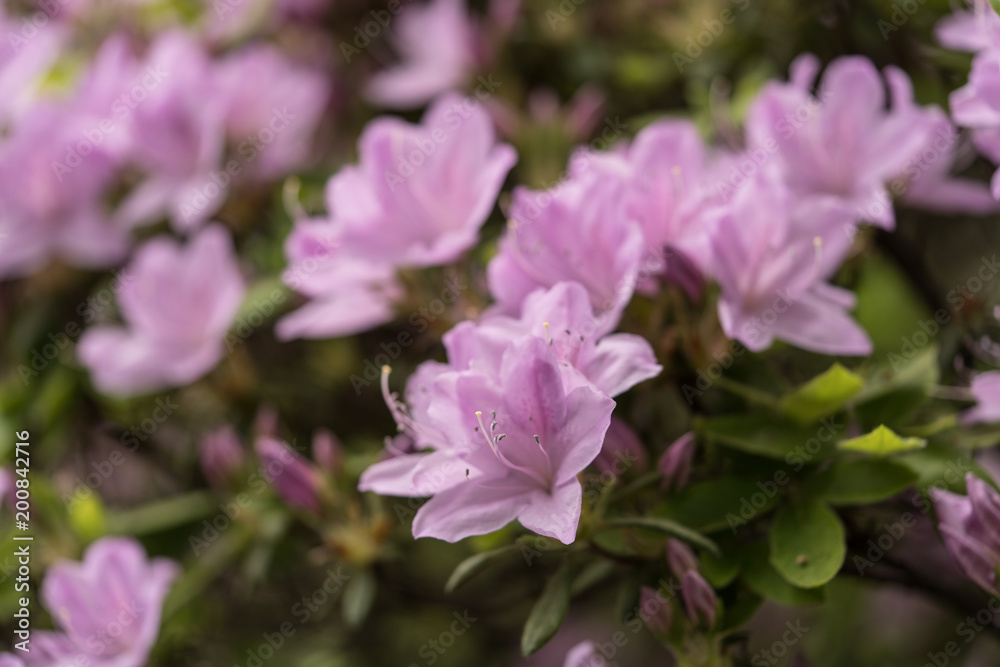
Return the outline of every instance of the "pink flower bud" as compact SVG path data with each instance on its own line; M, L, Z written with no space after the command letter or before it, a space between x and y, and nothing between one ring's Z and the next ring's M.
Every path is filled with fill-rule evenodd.
M710 630L715 625L717 609L717 597L712 587L697 571L689 570L684 576L682 582L682 596L688 616L694 623Z
M336 473L340 470L342 461L342 446L339 440L332 432L327 429L319 429L313 434L312 447L313 458L323 470L332 473Z
M640 615L651 630L664 634L669 632L673 618L673 612L670 602L656 590L646 586L640 588Z
M213 486L222 487L233 480L245 463L245 452L235 431L230 426L224 426L202 436L199 442L199 459L202 471L206 478Z
M257 440L255 448L261 462L264 476L269 479L277 494L289 507L316 513L320 510L320 491L322 483L319 472L314 466L285 443L270 437L264 437Z
M646 451L638 437L626 423L616 417L612 417L601 451L593 464L604 474L610 474L618 476L633 468L640 471L645 469L648 464L648 457Z
M661 457L657 466L663 477L661 488L665 491L669 490L680 491L685 487L690 475L695 449L695 440L693 432L687 432L670 445Z
M666 544L667 562L670 569L676 576L683 577L687 572L692 570L697 571L698 567L698 559L692 550L684 543L676 539L670 538Z

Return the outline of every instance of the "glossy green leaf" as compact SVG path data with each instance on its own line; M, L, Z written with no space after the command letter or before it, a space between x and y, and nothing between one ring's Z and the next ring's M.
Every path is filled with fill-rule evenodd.
M565 561L548 582L532 609L524 627L521 640L521 648L523 656L528 656L536 652L552 638L560 627L567 613L570 601L572 573Z
M839 461L810 480L810 492L817 498L833 505L856 505L877 502L896 495L912 485L918 480L919 476L907 466L893 461L881 459L863 459L850 461Z
M814 588L829 582L841 568L846 555L845 530L838 516L826 505L816 501L807 501L787 505L780 510L772 527L770 538L770 562L778 573L790 583L801 588Z
M842 450L854 451L879 456L883 456L925 448L926 440L914 437L903 438L884 425L880 425L872 432L849 440L841 441L838 445Z
M858 393L864 385L864 380L838 363L825 372L809 381L784 398L781 403L783 411L792 418L802 423L808 423L836 412L841 409L850 398Z
M725 588L739 575L742 564L738 554L733 552L727 552L717 556L709 552L703 552L700 557L700 571L705 578L713 587L718 589Z
M835 449L833 438L829 438L827 442L818 441L816 428L786 421L764 412L754 412L745 414L729 415L700 420L696 425L696 430L706 438L732 448L749 453L783 461L812 439L817 441L817 450L811 457L812 461L817 462L833 456Z
M679 523L666 518L649 516L651 517L620 517L607 520L604 525L611 527L628 527L645 529L660 532L678 538L691 544L697 545L714 553L720 553L715 543L698 532Z
M771 511L781 500L781 493L766 494L761 488L760 481L737 477L727 476L691 485L681 493L667 499L653 511L656 515L672 519L701 532L708 533L724 530L736 532L742 527Z
M787 606L796 606L821 603L824 597L822 588L805 589L794 586L781 576L769 562L769 549L766 543L760 542L746 548L744 552L742 578L750 590L763 597Z

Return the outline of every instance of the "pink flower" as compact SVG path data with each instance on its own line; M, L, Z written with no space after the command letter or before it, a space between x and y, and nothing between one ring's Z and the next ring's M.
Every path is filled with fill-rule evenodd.
M661 488L665 491L672 489L676 492L681 491L687 484L691 471L696 448L695 437L691 431L681 436L664 451L659 460L657 468L662 475Z
M609 154L589 155L580 151L571 162L569 178L548 191L532 191L522 188L515 189L507 232L500 242L499 252L488 266L489 287L502 313L518 314L526 297L540 287L550 287L562 281L574 281L586 287L595 315L616 321L633 294L643 249L643 234L637 223L631 220L626 210L631 175L628 165L618 156Z
M566 656L563 667L606 667L608 664L607 660L599 653L594 643L590 641L584 641L572 647Z
M933 500L942 539L949 553L962 572L982 588L994 594L998 594L996 572L1000 564L1000 494L987 482L969 473L966 478L968 496L961 496L939 488L932 488L930 492Z
M1000 42L1000 17L993 11L988 2L976 1L973 10L957 10L940 21L935 28L936 37L944 46L956 50L976 53L987 50Z
M464 0L430 0L427 4L408 4L397 16L389 18L394 34L394 44L402 59L401 63L377 73L370 81L366 91L368 99L383 106L394 108L408 108L420 106L442 93L454 90L462 86L477 64L478 31L468 14Z
M175 563L164 559L147 560L142 547L130 538L107 537L91 545L80 563L61 561L50 567L42 585L41 598L60 631L37 633L30 653L26 655L30 667L78 664L96 664L106 667L143 667L158 636L163 601L180 569Z
M246 457L243 446L234 430L227 425L203 435L200 439L198 444L200 465L203 473L210 483L218 487L224 487L233 480L235 476L244 466Z
M274 47L262 45L246 47L227 56L216 67L218 94L222 97L229 141L235 148L235 160L240 167L239 176L258 180L266 180L280 177L303 166L308 156L313 133L320 120L330 93L330 88L323 73L294 63Z
M185 247L165 238L155 238L140 248L126 272L131 278L119 293L119 306L126 326L96 326L85 332L78 345L79 360L90 370L95 386L103 392L119 395L132 395L165 387L185 385L199 378L215 366L223 356L224 338L242 300L245 290L230 239L222 227L211 226L197 234Z
M824 282L837 268L851 240L841 229L845 211L837 202L814 200L812 211L806 216L802 205L795 210L802 220L792 220L792 199L772 174L762 169L751 182L736 191L730 203L718 209L712 241L712 271L722 290L718 306L719 320L727 336L740 341L752 351L764 351L778 338L805 349L831 355L866 355L871 353L871 343L866 334L846 313L854 304L853 294Z
M998 64L1000 60L1000 45L994 40L990 48L979 52L974 58L967 85L953 92L950 98L953 119L958 125L973 128L973 139L979 151L995 163L1000 163L1000 68ZM991 186L993 197L1000 200L1000 169L993 176Z
M311 299L306 304L279 320L276 327L277 337L282 340L301 338L331 338L355 334L391 321L394 314L394 304L403 292L397 280L395 268L391 264L366 260L358 257L345 248L337 236L336 226L328 222L302 221L297 224L286 241L285 250L290 265L283 274L283 282Z
M434 496L417 511L413 526L414 537L433 537L453 542L469 536L494 532L516 518L526 529L570 543L574 541L582 503L582 488L576 476L599 454L615 402L587 384L570 389L564 385L555 356L543 340L528 335L506 348L502 356L498 381L475 371L447 372L438 367L432 372L433 384L427 388L427 423L417 423L388 395L400 425L436 442L435 452L403 455L372 465L362 476L359 489L399 495Z
M648 464L648 456L645 448L636 433L622 420L613 416L600 453L594 462L595 467L604 475L610 475L619 477L632 468L639 472L645 470Z
M120 108L114 110L129 118L135 145L133 156L138 165L148 175L121 204L117 216L124 224L139 225L153 222L167 215L177 230L198 229L224 203L227 186L222 179L212 180L211 175L221 167L225 140L225 107L218 91L212 63L203 46L185 32L163 32L150 47L139 81Z
M517 158L511 146L496 143L490 118L475 101L454 96L443 96L428 110L419 126L391 117L379 117L367 125L359 141L359 165L344 168L328 182L327 197L332 220L342 229L341 240L351 253L368 260L402 266L432 266L450 262L476 243L479 230L492 210L503 181Z
M563 370L564 380L570 387L584 382L613 397L641 382L657 375L662 371L648 342L640 336L624 333L610 334L617 323L616 319L594 317L586 289L576 282L562 282L549 289L538 289L525 299L520 319L499 315L485 317L478 325L470 321L460 323L442 338L454 369L475 368L496 378L504 349L518 338L529 334L545 341Z
M911 115L886 110L885 87L875 66L866 58L854 56L838 58L827 67L815 98L810 91L819 68L819 61L808 53L796 59L791 68L791 81L787 84L774 82L767 84L748 112L747 131L749 148L773 157L766 158L778 165L797 202L812 206L818 201L831 200L842 204L858 218L891 230L895 221L886 183L904 172L908 162L922 150L924 139L920 132L913 132Z
M971 391L978 404L973 408L961 414L961 421L966 424L985 423L993 423L1000 422L1000 371L992 371L978 374L971 381Z

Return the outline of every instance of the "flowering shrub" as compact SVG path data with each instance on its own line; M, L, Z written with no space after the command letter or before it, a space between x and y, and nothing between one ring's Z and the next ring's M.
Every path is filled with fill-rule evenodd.
M3 443L0 592L5 666L340 665L738 665L947 664L961 654L995 665L1000 606L1000 357L995 218L1000 211L1000 14L985 0L945 13L942 3L622 2L224 0L167 2L57 0L4 4L0 70L0 279Z

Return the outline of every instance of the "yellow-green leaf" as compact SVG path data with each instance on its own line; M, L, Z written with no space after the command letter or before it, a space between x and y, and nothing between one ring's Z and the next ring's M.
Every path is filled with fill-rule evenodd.
M926 446L926 440L914 437L903 438L884 425L881 425L868 434L840 442L838 446L844 450L854 451L879 456L886 456L897 453L921 449Z

